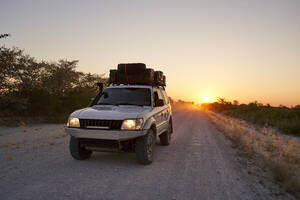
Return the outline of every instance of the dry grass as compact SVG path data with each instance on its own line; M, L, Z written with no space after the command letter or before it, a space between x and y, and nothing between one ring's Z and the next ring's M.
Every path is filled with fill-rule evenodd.
M284 190L293 194L296 194L299 198L300 186L299 177L294 173L294 169L290 165L283 163L274 163L270 166L272 171L273 177L281 186Z
M212 112L208 112L208 115L211 120L232 142L232 147L241 149L245 155L252 157L255 155L264 160L264 164L271 169L274 180L280 184L282 189L293 194L300 199L300 142L299 138L289 136L280 134L269 128L259 128L244 121Z

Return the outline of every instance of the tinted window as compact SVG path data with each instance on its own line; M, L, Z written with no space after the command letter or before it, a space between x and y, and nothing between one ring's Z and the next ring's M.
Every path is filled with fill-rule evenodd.
M151 106L151 91L150 89L142 88L108 88L103 92L98 101L97 104L102 105L136 105Z

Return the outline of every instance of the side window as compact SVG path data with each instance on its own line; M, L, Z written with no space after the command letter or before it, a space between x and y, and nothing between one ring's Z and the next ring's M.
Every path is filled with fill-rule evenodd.
M155 91L153 93L153 105L156 106L156 103L158 99L158 93L159 92Z
M165 103L165 104L169 104L169 99L165 90L161 90L162 93L164 97Z
M165 105L165 101L163 95L160 90L156 89L154 89L153 97L154 99L154 106L156 106L156 101L159 99L163 100Z

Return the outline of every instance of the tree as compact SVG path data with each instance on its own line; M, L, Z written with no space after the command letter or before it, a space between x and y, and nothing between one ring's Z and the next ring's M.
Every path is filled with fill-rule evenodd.
M228 103L225 98L218 97L217 99L218 103L222 104L223 105L229 104Z
M57 62L51 62L38 61L33 57L26 54L21 50L17 48L7 48L3 46L0 49L0 117L9 115L14 117L19 116L50 116L58 120L65 121L68 114L74 110L88 105L91 97L95 96L98 91L97 89L96 83L100 81L107 85L107 79L102 77L104 75L99 75L80 72L76 70L78 62L77 60L70 61L66 60L60 60Z
M61 95L65 94L65 92L75 87L79 84L79 78L84 74L81 72L76 72L75 69L77 66L78 61L76 60L71 61L63 60L59 60L58 63L48 65L46 69L45 75L43 78L43 86L49 90L49 92L57 95Z
M299 109L300 111L300 104L298 105L297 105L293 108L295 109Z
M42 66L43 68L43 63L38 63L34 58L27 55L21 50L14 48L10 49L3 46L0 49L0 92L3 94L10 93L16 91L22 92L27 91L31 89L36 86L36 84L40 83L41 71Z
M234 100L233 103L233 105L237 105L235 106L239 105L239 102L236 100Z

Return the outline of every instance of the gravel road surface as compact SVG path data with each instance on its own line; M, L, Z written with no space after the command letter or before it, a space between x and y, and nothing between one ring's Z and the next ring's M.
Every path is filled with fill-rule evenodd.
M232 149L229 142L224 137L208 120L204 113L194 111L174 113L174 132L170 146L162 146L157 142L154 161L151 165L145 166L136 163L134 153L94 153L90 160L80 161L74 160L69 154L68 148L69 136L64 133L64 125L46 124L13 128L0 127L0 200L10 199L12 200L39 199L126 199L130 200L137 199L176 199L180 200L191 199L212 200L216 199L245 200L274 199L269 191L252 178L237 160L236 150Z

